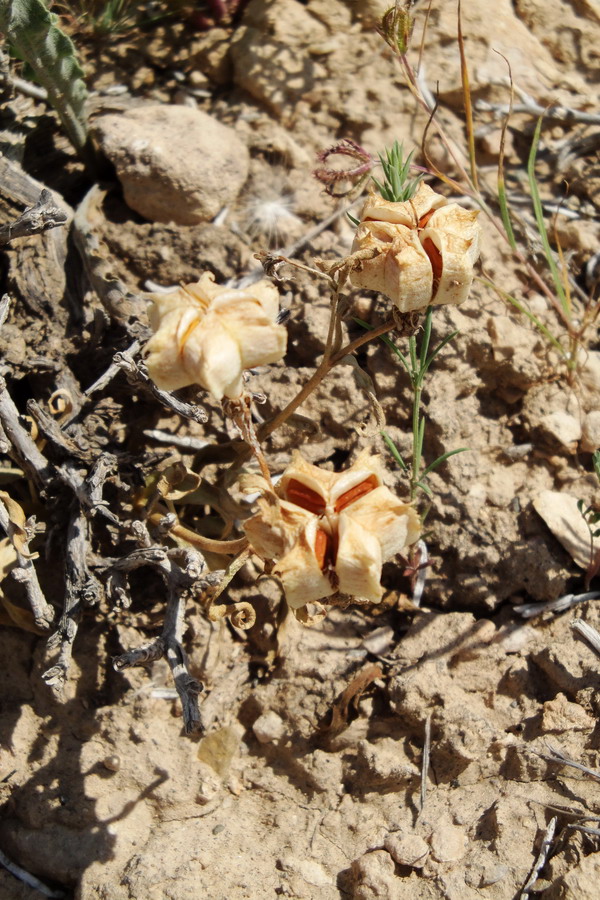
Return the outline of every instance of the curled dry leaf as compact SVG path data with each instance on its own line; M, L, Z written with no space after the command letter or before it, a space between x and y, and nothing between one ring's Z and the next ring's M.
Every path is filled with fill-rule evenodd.
M259 512L245 523L244 529L254 551L264 559L276 561L274 572L281 580L288 604L295 610L309 603L341 593L376 603L382 599L381 572L383 563L418 540L421 531L419 518L412 506L397 499L383 483L383 471L379 458L364 450L350 468L340 473L330 472L308 463L296 452L273 493L265 485L258 501Z
M429 305L460 304L467 298L473 278L473 267L479 256L480 226L477 220L478 211L467 210L434 191L422 181L412 199L402 202L389 202L372 191L364 205L352 249L358 261L350 276L353 287L377 291L387 295L401 312L425 309Z
M151 295L152 306L149 312L150 324L155 333L146 346L146 363L151 378L160 389L174 390L193 384L198 384L212 393L217 400L227 397L235 400L243 393L243 369L277 362L285 355L288 331L276 322L279 300L277 289L267 280L259 281L247 289L239 290L216 285L212 273L203 274L197 283L185 285L170 293Z

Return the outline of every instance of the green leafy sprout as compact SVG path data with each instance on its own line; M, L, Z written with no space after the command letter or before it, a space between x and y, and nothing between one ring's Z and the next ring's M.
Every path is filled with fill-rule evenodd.
M0 28L15 56L27 63L38 83L46 89L49 101L56 111L65 130L75 149L82 155L88 153L87 121L85 107L87 92L81 67L72 41L56 24L58 17L49 11L42 0L0 0Z

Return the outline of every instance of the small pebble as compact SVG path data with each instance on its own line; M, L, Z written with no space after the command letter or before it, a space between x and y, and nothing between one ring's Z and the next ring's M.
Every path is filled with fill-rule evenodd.
M111 772L118 772L121 765L121 761L118 755L113 754L105 757L102 763L105 769Z
M258 741L262 744L278 741L283 735L285 730L285 726L283 720L272 710L261 715L254 723L252 727L253 732Z

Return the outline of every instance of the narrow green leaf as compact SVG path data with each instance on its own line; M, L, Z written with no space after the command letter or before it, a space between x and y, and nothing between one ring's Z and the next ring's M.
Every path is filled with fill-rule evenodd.
M545 224L543 210L535 173L535 166L543 117L539 117L537 123L529 156L527 169L529 184L538 231L555 288L563 310L567 317L570 317L570 311L563 283L551 249Z
M421 476L423 478L432 472L449 458L454 455L464 452L468 452L469 448L459 448L454 450L446 452L429 465L423 472Z
M424 483L420 481L418 481L415 485L416 488L419 488L424 491L424 492L428 497L433 498L433 494L430 488Z
M401 456L394 442L391 438L385 431L381 431L380 433L386 444L391 454L403 472L408 472L408 468Z
M433 350L426 362L425 366L423 370L423 375L425 375L432 363L438 355L443 348L460 333L459 330L456 330L444 338L442 340L438 346Z
M526 306L511 295L499 288L492 282L486 279L481 279L481 282L494 290L501 297L507 302L511 304L530 320L540 332L554 347L564 359L568 359L568 353L542 322L532 313L528 310Z

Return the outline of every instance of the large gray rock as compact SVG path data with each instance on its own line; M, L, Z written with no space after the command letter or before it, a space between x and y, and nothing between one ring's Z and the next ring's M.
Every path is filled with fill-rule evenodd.
M146 105L118 114L103 115L97 119L94 128L100 147L115 166L128 206L150 221L191 225L210 220L225 206L235 199L248 176L249 154L246 146L233 130L201 111L184 106Z

